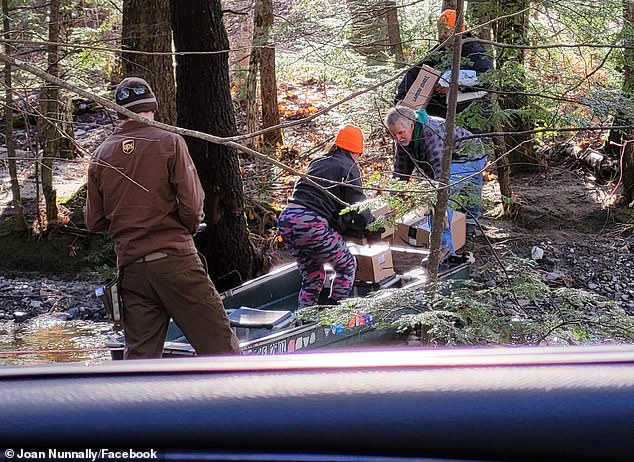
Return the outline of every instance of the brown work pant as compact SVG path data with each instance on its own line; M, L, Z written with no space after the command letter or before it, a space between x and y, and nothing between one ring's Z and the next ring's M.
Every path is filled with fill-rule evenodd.
M240 354L239 343L231 327L222 302L213 284L208 277L200 259L197 254L180 256L168 256L155 261L130 264L124 268L121 284L121 292L124 308L125 359L157 358L161 357L170 318L174 320L195 350L200 355Z

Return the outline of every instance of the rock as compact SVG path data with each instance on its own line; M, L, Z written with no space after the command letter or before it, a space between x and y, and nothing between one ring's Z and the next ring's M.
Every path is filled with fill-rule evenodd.
M79 309L77 308L70 308L66 313L67 319L70 320L74 319L78 316L79 312Z
M542 280L549 282L552 282L561 279L565 279L565 275L562 271L556 270L554 271L549 272L542 276Z
M544 254L544 250L541 248L537 246L533 246L531 250L531 258L534 260L539 260L543 258Z
M591 284L588 284L587 288L590 290L594 290L598 289L599 286L598 285L594 283L589 283Z
M20 323L25 321L29 318L29 314L23 311L15 311L13 314L13 318L16 323Z

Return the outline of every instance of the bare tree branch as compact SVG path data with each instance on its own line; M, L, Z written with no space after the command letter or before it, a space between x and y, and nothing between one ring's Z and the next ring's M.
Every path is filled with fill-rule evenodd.
M309 175L303 174L275 159L240 144L234 141L230 138L224 138L189 129L185 129L147 119L129 110L124 108L109 100L55 77L50 74L22 61L8 56L4 54L0 54L0 61L10 64L45 80L75 93L85 98L100 104L105 107L122 114L131 119L184 136L193 137L217 144L227 145L273 165L296 176L303 177L330 195L337 201L343 205L351 205L342 201L329 191L315 182L314 178ZM337 182L330 182L334 184L341 184Z

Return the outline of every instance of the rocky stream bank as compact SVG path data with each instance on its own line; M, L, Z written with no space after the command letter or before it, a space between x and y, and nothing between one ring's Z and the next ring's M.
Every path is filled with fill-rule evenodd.
M43 275L23 275L21 276L0 276L0 322L12 321L19 323L43 314L49 314L60 320L81 320L102 321L105 314L101 300L95 295L94 290L102 283L98 277L82 280L71 280Z

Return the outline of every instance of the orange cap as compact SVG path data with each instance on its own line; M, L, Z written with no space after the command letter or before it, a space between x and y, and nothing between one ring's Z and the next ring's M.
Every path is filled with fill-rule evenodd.
M452 9L445 9L441 14L439 20L442 24L449 28L455 28L456 24L456 10ZM462 29L463 33L465 29L463 24Z
M343 149L353 153L359 154L363 153L364 147L364 139L362 130L360 128L353 125L347 125L339 130L335 140L335 144Z

